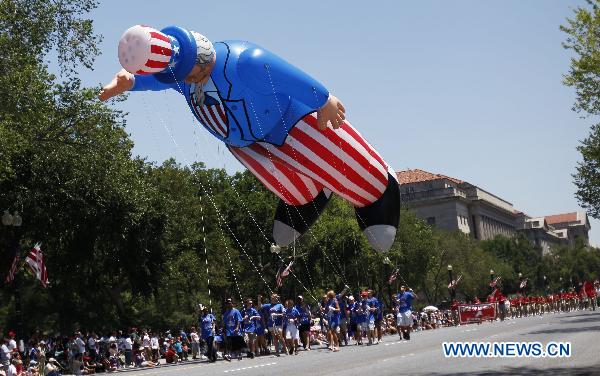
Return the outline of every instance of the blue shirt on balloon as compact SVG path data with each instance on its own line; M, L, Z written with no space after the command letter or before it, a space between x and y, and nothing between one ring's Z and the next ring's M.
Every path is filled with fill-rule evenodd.
M399 293L397 297L398 303L398 308L400 313L402 313L413 310L412 309L412 303L414 298L414 294L413 293L409 291L405 291L404 293Z
M216 62L211 74L210 81L203 87L183 82L165 83L158 80L152 75L136 75L132 91L173 89L183 94L190 108L200 123L212 134L229 145L237 147L247 146L257 141L263 141L276 145L282 145L289 131L300 119L324 106L329 96L328 90L320 83L296 67L269 51L255 44L245 41L231 40L213 43L216 53Z

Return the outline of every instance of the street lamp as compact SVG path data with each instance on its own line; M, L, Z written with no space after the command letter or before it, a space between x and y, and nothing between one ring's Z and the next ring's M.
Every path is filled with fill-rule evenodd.
M450 263L447 267L449 279L449 283L450 295L452 301L456 300L455 299L455 293L456 295L455 287L453 284L454 279L453 278L453 268L451 264Z
M492 281L493 283L495 273L493 269L490 269L490 281Z
M20 256L20 233L19 231L22 224L22 218L16 210L12 215L8 210L5 210L1 218L1 221L4 226L10 227L14 227L14 231L12 232L11 247L16 255ZM22 308L20 288L20 280L18 272L16 272L14 278L15 308L15 312L18 321L17 326L17 337L19 339L19 349L24 351L23 341L22 339L24 335L22 315Z
M279 254L281 251L281 247L275 244L272 244L270 247L270 252L275 254Z
M386 265L391 265L391 259L390 261L389 257L386 256L383 260L383 263Z

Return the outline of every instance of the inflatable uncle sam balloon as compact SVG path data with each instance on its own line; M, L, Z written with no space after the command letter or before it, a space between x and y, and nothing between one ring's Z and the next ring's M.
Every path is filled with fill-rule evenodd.
M128 90L139 91L175 90L182 94L195 117L212 135L225 143L232 154L270 190L280 198L273 225L273 237L277 245L286 246L307 231L323 210L333 192L354 205L358 223L371 245L377 250L386 251L392 246L399 221L400 197L398 184L393 171L377 152L345 118L345 110L340 100L331 94L321 83L273 53L249 41L231 40L212 43L201 34L172 25L159 31L151 27L139 25L126 30L119 43L118 58L124 69L104 88L99 97L104 100Z

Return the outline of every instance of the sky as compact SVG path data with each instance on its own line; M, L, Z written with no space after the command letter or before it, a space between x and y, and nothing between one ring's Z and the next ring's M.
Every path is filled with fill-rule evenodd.
M80 71L85 85L100 85L108 82L120 68L117 56L118 39L126 29L139 23L159 28L176 25L202 33L213 41L236 39L252 41L274 52L319 80L344 103L350 121L396 171L418 168L468 181L512 203L515 208L535 217L582 210L577 203L572 175L581 156L575 148L587 135L594 120L573 112L574 90L562 84L563 75L568 72L571 54L560 45L567 36L558 29L583 1L371 1L249 1L233 0L216 2L198 1L153 2L133 0L124 1L106 0L91 14L96 32L102 34L101 55L97 58L93 71ZM174 92L137 92L130 95L127 101L114 105L128 113L126 128L135 143L134 153L158 164L173 156L183 165L202 160L209 167L223 167L230 173L244 169L224 147L197 123L180 95ZM600 246L600 221L592 220L591 243Z

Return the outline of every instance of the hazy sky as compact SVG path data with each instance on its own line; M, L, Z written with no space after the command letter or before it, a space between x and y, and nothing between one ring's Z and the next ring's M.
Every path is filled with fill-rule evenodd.
M104 36L102 55L97 59L94 71L81 72L85 84L94 85L106 82L120 69L116 52L119 37L130 26L141 23L160 28L177 25L200 32L212 40L243 39L254 42L278 54L315 77L344 102L349 119L395 169L418 168L468 181L514 204L515 208L534 216L581 210L576 202L571 175L580 157L575 148L587 134L593 119L582 119L570 109L574 100L574 90L561 85L562 75L568 71L570 54L560 46L566 37L558 28L582 1L322 1L165 1L102 1L93 15L95 29ZM158 163L172 156L184 164L202 159L209 167L224 167L231 172L244 168L212 136L198 126L179 94L165 93L134 93L118 107L129 112L127 128L135 143L135 153ZM591 243L600 244L600 222L592 221Z

